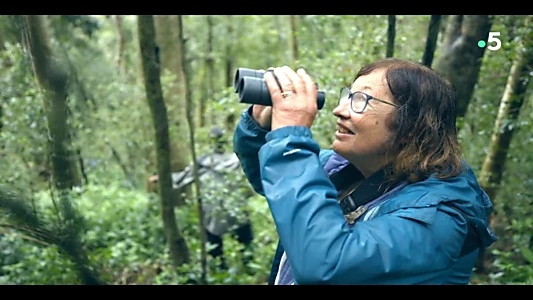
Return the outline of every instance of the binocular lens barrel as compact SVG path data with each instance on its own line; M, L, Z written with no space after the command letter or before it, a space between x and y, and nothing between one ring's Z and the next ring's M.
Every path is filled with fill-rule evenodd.
M235 76L234 85L235 92L239 92L239 85L241 80L245 77L260 78L261 80L264 76L265 72L263 71L256 70L244 68L239 68L236 72Z
M265 72L246 68L238 68L235 75L234 86L235 91L238 95L240 103L257 104L267 106L272 106L271 96L265 81L263 79ZM325 101L325 93L322 91L318 91L317 106L319 110L323 108Z

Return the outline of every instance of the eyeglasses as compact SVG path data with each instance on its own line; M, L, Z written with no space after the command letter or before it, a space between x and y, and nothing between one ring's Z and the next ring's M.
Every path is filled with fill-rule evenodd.
M374 100L383 103L396 107L400 107L393 103L386 101L378 99L363 92L351 92L349 88L343 87L340 92L339 101L339 105L342 101L351 100L350 107L354 113L363 113L365 110L370 100Z

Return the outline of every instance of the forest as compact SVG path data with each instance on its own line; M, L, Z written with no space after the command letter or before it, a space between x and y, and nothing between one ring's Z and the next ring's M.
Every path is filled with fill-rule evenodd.
M204 171L197 160L213 150L212 128L223 130L221 144L225 152L232 153L233 132L248 104L240 103L233 84L237 68L262 69L281 66L304 67L326 95L324 107L318 114L312 129L314 138L322 148L331 148L336 125L332 110L336 106L340 87L350 86L357 71L364 65L384 57L398 57L427 65L447 78L455 87L459 103L457 124L463 157L470 165L495 206L489 221L498 241L480 253L470 285L533 284L533 192L527 188L533 184L533 111L533 15L117 15L1 15L0 20L0 196L0 285L170 285L193 284L226 285L266 285L279 236L266 200L252 191L240 169L229 161L219 167L231 169L224 182L214 187L200 177ZM247 212L254 238L247 247L232 235L223 235L223 257L210 256L213 247L203 229L205 202L220 196L232 216ZM188 184L174 185L176 178L189 178Z

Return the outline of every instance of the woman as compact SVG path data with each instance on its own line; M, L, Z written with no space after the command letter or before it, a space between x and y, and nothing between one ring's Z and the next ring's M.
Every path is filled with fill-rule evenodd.
M338 123L332 150L320 150L310 131L317 112L317 88L308 74L301 69L296 72L287 67L271 69L264 77L272 99L272 107L254 105L244 112L234 134L234 148L248 179L256 191L267 198L280 239L269 284L468 284L479 249L491 245L496 239L488 227L487 221L492 205L484 191L480 188L472 171L461 159L456 129L456 98L452 86L432 70L412 62L389 58L372 63L359 71L350 89L342 88L338 105L333 111Z

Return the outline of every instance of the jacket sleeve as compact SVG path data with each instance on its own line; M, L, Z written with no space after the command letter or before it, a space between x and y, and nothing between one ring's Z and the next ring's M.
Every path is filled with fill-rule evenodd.
M251 106L241 114L241 118L236 128L233 139L233 145L234 151L240 161L244 173L254 190L259 194L264 196L260 175L258 155L260 149L265 143L265 136L269 131L261 128L252 117L252 106Z
M259 158L262 184L281 240L297 284L407 284L428 282L449 272L450 266L457 258L466 230L465 224L460 224L448 214L441 211L436 207L422 207L408 211L403 210L366 221L357 222L353 227L347 224L337 202L336 190L326 175L319 160L319 147L312 137L311 131L305 127L284 127L266 134L266 144L260 149Z
M254 190L259 194L264 196L260 173L259 159L258 157L260 149L266 142L266 135L271 131L261 128L252 117L252 106L251 106L241 114L241 118L236 128L233 139L233 145L234 151L240 161L244 173ZM331 155L333 150L320 150L319 158L322 165L324 165Z

